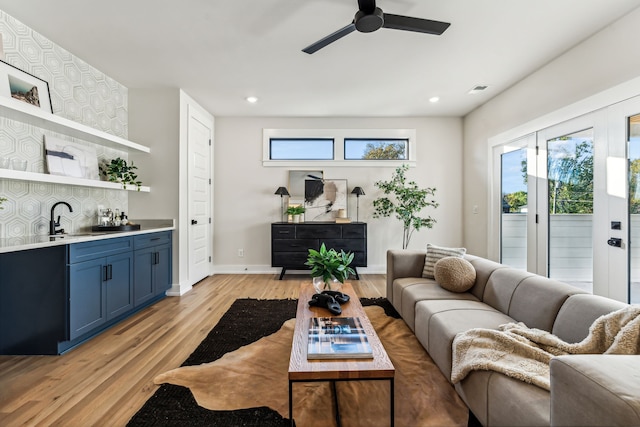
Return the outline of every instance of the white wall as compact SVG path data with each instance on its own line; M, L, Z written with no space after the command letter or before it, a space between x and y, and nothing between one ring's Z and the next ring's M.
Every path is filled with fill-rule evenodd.
M640 34L640 8L631 13L575 47L464 117L464 211L463 215L464 237L463 242L470 253L487 257L488 249L488 238L487 234L489 219L488 193L490 185L488 139L502 133L619 84L640 76L640 56L636 52L634 44ZM479 207L477 215L472 212L474 204ZM629 97L639 94L630 92Z
M433 229L415 233L409 248L425 248L427 242L456 246L462 244L462 121L458 118L245 118L216 117L214 177L214 268L216 273L231 272L268 272L278 270L271 268L270 224L280 220L281 198L273 194L278 186L288 186L288 167L262 167L262 128L301 129L349 128L356 129L413 128L417 134L417 167L410 169L408 176L423 187L437 187L436 199L440 204L440 208L425 211L438 220ZM384 272L386 264L386 249L402 247L402 225L396 218L372 219L372 202L379 194L374 181L390 179L394 168L380 166L375 168L359 167L321 167L326 178L347 179L349 192L354 186L362 186L366 194L360 197L360 221L368 222L368 269L358 269L363 272ZM349 215L355 219L356 196L350 196ZM237 257L238 249L244 249L244 258Z
M180 103L180 91L176 89L129 89L129 115L132 125L129 129L130 137L150 147L150 153L141 155L131 153L130 158L138 167L139 177L144 184L151 186L151 193L137 193L130 197L128 215L130 219L173 219L177 221L179 217L179 179ZM173 284L179 283L179 244L180 231L177 227L173 235Z

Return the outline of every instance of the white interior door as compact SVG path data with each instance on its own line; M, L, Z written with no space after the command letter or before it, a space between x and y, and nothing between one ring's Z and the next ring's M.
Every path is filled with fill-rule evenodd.
M211 274L212 243L211 232L212 227L211 212L212 184L211 169L212 157L211 152L213 133L213 123L196 109L188 106L188 157L189 161L188 170L188 239L189 281L191 286Z

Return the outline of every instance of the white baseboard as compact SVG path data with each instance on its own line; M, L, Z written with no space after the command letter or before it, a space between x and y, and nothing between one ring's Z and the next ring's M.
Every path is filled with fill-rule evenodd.
M182 284L173 284L171 288L165 292L166 296L181 296L185 294L191 290L192 289L192 285Z
M278 267L272 267L268 265L213 265L214 274L280 274L282 268ZM359 267L357 270L359 274L386 274L386 265L375 265L377 266ZM309 270L287 270L287 273L300 274L308 274Z

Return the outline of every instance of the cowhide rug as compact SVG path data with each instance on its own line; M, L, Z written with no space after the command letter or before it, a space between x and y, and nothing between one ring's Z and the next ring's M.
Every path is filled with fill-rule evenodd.
M213 362L195 366L181 367L159 375L154 380L155 384L169 383L189 388L200 406L212 410L233 410L265 406L272 408L284 417L288 417L288 365L295 319L289 319L279 331L230 353ZM395 425L411 427L422 426L467 426L468 410L403 320L386 316L382 307L372 306L364 308L396 369L395 386ZM389 424L389 381L384 381L336 382L342 426L383 426ZM326 382L294 383L293 393L295 422L298 427L323 427L335 425L335 415L330 384Z

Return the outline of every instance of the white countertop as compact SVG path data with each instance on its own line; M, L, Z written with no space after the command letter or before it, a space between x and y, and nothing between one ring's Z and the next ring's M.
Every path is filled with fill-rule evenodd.
M91 241L130 236L171 230L175 229L174 219L168 220L135 220L135 222L141 225L140 230L121 232L104 232L80 231L76 233L59 235L55 237L47 235L36 235L17 237L4 238L0 239L0 253L4 253L62 245Z

